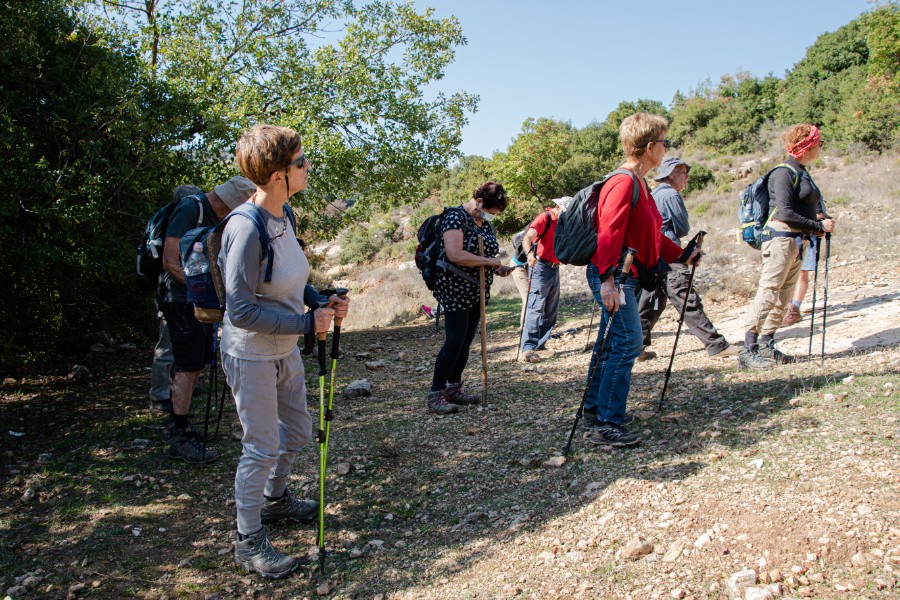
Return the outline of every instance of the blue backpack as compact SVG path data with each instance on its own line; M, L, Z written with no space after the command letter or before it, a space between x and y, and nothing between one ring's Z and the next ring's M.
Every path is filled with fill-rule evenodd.
M182 200L176 200L157 210L150 218L145 228L144 238L138 246L136 258L136 281L138 288L142 291L153 291L157 289L159 284L159 277L162 270L162 262L166 231L172 214ZM188 196L197 201L198 213L197 228L202 223L204 210L203 200L199 195Z
M768 188L768 180L775 169L783 167L789 169L793 175L793 184L796 189L800 181L800 177L796 170L786 163L782 163L777 165L744 189L740 196L740 202L738 215L740 222L740 227L738 231L738 239L746 243L755 249L760 250L763 243L771 238L771 233L768 229L768 224L771 217L769 213L770 199Z
M266 228L265 218L258 207L251 203L245 203L240 205L215 226L201 227L190 230L181 238L179 248L181 261L183 269L197 242L202 246L202 253L209 265L209 270L198 275L186 276L187 302L194 304L196 320L205 323L221 322L224 318L225 304L225 293L224 280L218 265L218 258L221 247L221 236L228 221L234 216L238 215L248 219L256 226L263 254L266 258L264 281L271 282L272 277L274 252L270 246L271 239ZM296 223L294 214L288 203L284 203L283 209L285 217L290 221L292 231L296 238Z

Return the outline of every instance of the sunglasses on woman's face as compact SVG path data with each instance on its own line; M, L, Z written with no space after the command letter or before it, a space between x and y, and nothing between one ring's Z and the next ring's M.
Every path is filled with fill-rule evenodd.
M651 143L660 143L664 145L665 149L669 150L668 149L671 147L671 143L668 139L664 139L662 140L656 140Z
M302 169L306 161L306 158L305 153L302 153L299 158L291 162L287 167L288 169L293 166L297 165Z

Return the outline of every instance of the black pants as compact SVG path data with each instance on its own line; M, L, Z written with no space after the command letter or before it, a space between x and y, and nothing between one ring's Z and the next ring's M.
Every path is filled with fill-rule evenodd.
M651 344L650 332L656 324L665 308L667 298L680 316L686 298L690 271L690 267L677 263L671 265L672 271L667 274L664 286L654 292L643 290L639 302L639 312L645 347ZM710 356L717 354L729 346L728 342L716 329L703 310L702 300L693 288L687 300L687 307L685 311L684 322L690 332L700 339Z
M480 322L480 305L476 305L468 309L448 312L444 312L445 336L445 341L437 356L435 365L431 391L437 391L445 389L448 383L460 383L466 365L469 357L470 347Z

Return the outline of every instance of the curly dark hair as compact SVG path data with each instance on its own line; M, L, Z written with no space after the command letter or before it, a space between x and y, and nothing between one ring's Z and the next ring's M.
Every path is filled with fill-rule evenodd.
M482 200L484 209L491 209L498 208L502 212L507 206L507 197L505 189L498 183L494 181L488 181L477 188L473 193L473 198Z

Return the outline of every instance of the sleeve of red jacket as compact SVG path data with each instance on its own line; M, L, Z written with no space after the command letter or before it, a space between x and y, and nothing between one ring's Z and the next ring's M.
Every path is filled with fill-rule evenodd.
M660 232L661 245L660 248L660 257L666 262L670 264L675 263L684 251L684 249L673 242L670 239Z
M605 274L618 263L624 244L626 229L631 208L632 187L633 183L631 178L626 175L616 175L607 182L601 191L598 207L598 245L595 257L601 276Z

